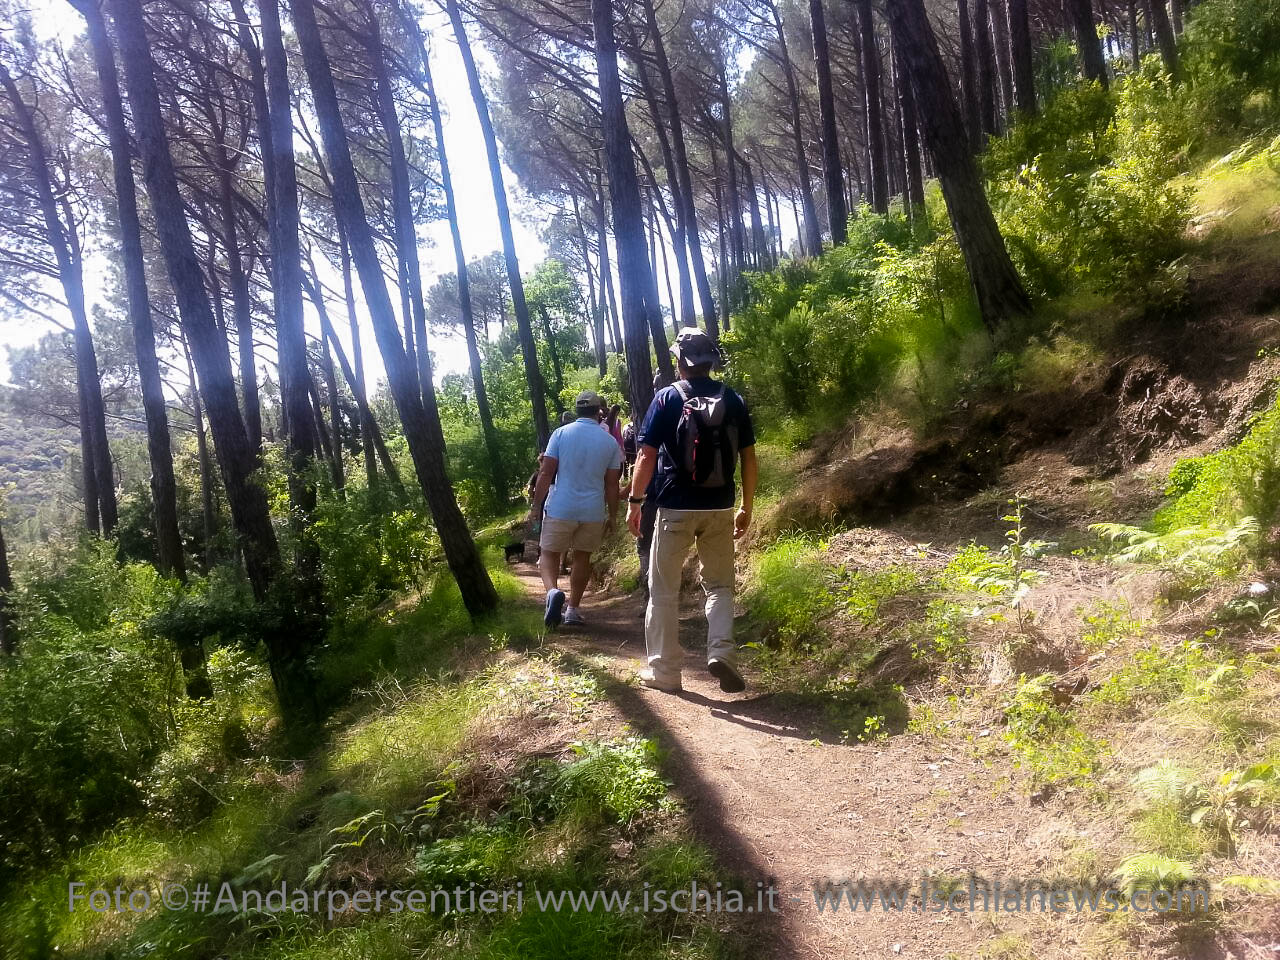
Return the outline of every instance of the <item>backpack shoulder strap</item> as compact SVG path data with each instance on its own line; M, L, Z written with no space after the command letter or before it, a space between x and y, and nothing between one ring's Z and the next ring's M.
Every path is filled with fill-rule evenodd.
M692 386L688 381L680 380L672 384L681 396L683 400L688 401L692 394Z

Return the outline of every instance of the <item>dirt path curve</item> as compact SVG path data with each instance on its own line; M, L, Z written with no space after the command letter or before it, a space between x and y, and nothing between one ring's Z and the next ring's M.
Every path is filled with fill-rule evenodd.
M681 610L681 639L685 648L684 693L670 695L627 682L644 662L643 607L638 599L598 594L585 597L586 628L563 629L550 641L572 658L602 658L615 682L607 692L638 732L657 738L669 755L667 773L688 805L699 838L716 852L727 875L724 886L754 891L757 880L778 886L780 911L754 923L768 956L783 958L890 957L935 958L974 956L983 942L1024 922L983 913L897 912L818 912L812 890L816 881L866 878L919 885L922 874L965 879L971 874L999 879L1037 866L1036 848L1043 842L1043 812L1035 834L1027 827L1037 821L1024 798L1001 784L974 753L905 733L880 743L846 745L816 718L802 719L770 695L747 692L725 695L705 669L705 621L696 605ZM522 565L517 572L532 596L542 599L542 586L533 568ZM1063 929L1062 956L1072 956L1070 930ZM1041 861L1039 875L1048 875L1052 865Z

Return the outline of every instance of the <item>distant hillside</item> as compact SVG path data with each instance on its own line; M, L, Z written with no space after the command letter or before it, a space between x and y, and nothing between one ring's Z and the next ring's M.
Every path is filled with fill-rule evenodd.
M80 510L79 493L80 457L78 430L74 426L60 425L48 418L21 414L15 410L9 391L0 391L0 493L3 497L5 533L14 543L45 538L51 531L78 515Z

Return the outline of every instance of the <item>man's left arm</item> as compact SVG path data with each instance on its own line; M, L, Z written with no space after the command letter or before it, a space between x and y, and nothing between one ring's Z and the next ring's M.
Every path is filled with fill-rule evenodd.
M758 462L756 457L754 427L749 411L744 401L739 397L741 405L741 420L739 428L740 460L741 468L742 504L735 516L734 529L735 540L742 537L750 525L758 477Z

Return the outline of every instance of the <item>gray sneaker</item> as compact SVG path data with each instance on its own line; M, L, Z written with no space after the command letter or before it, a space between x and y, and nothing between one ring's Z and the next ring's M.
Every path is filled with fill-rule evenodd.
M576 607L571 610L566 607L562 621L562 625L579 627L585 626L587 622L582 616L579 610Z
M672 684L660 684L655 677L653 669L649 667L644 667L638 673L638 678L641 684L647 687L665 692L681 692L683 688L679 678Z

